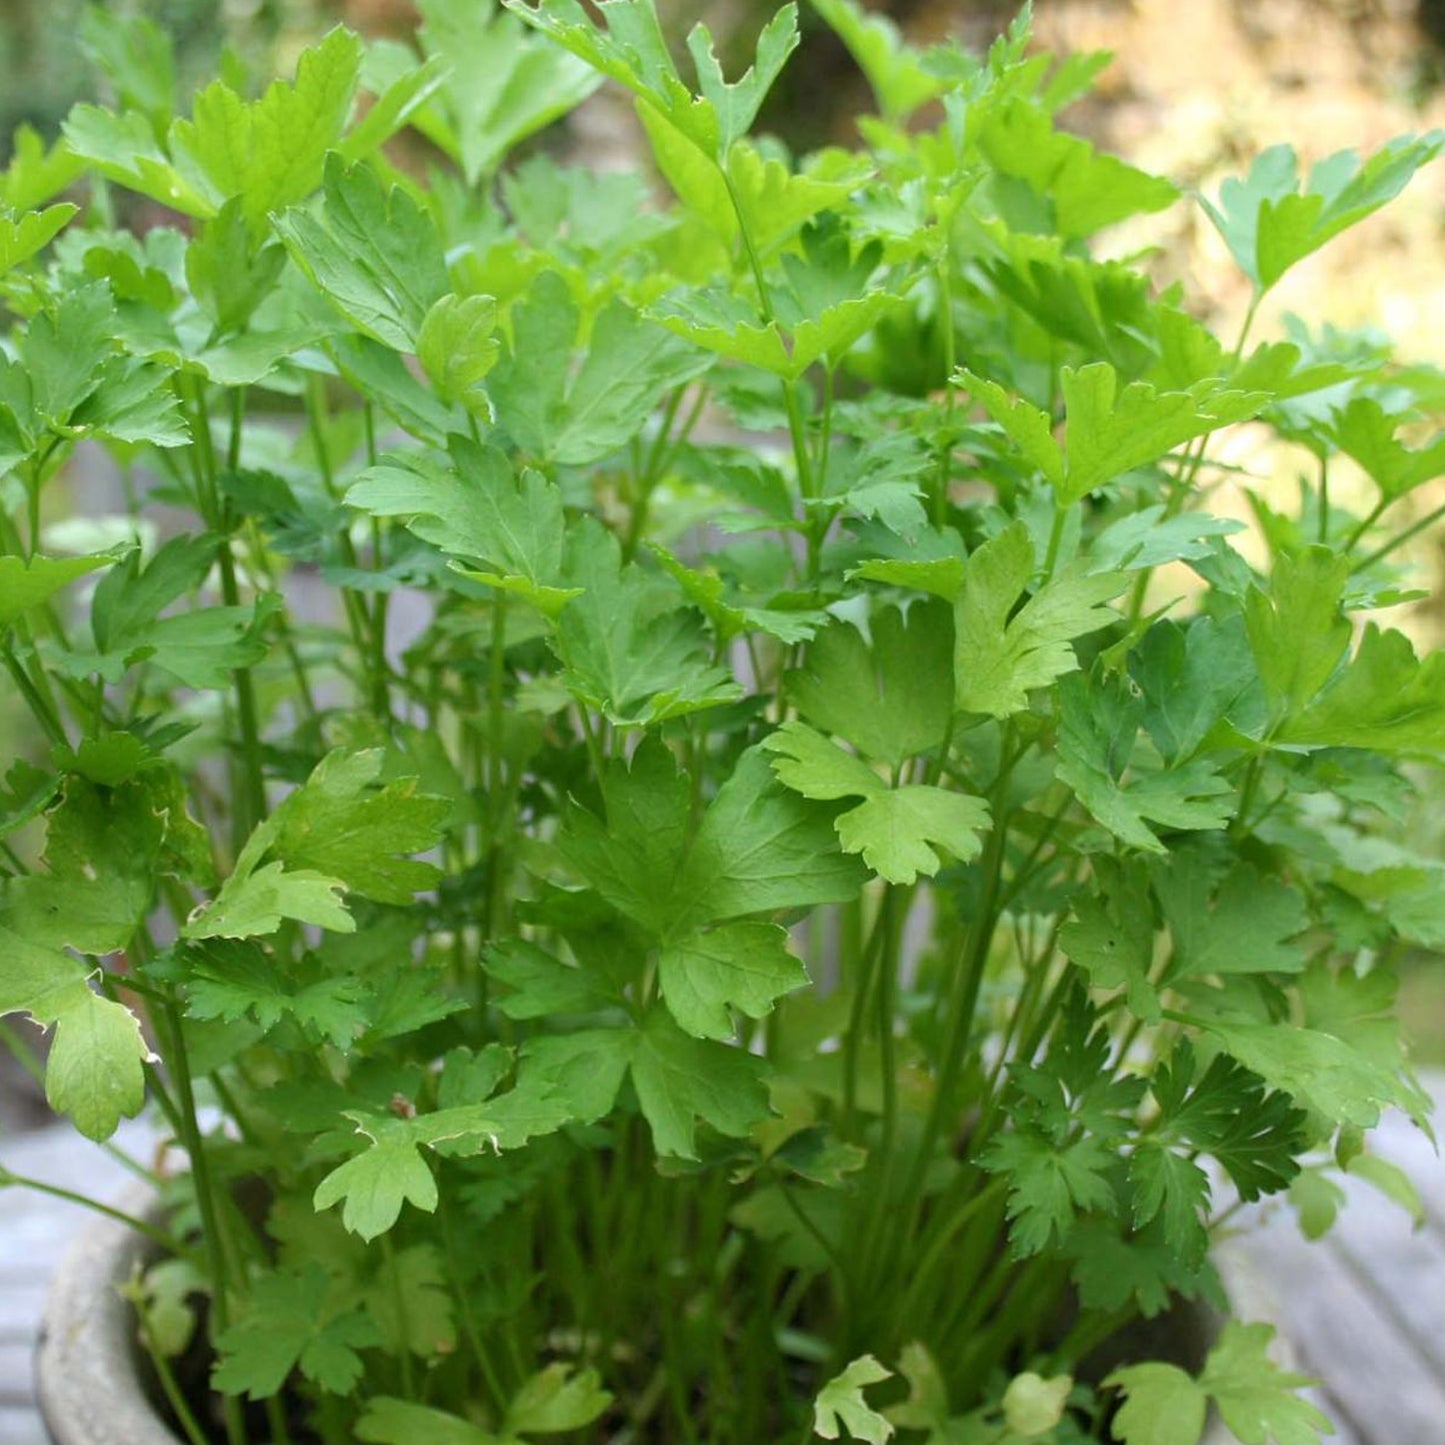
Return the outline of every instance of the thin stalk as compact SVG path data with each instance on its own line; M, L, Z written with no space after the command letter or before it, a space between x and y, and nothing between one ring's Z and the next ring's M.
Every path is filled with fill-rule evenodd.
M85 1195L23 1174L19 1174L0 1166L0 1188L12 1187L26 1189L61 1201L79 1206L124 1225L153 1242L166 1253L199 1264L195 1253L167 1232L138 1217Z
M1445 516L1445 504L1442 504L1398 534L1392 539L1351 566L1351 575L1365 570L1386 557Z
M201 1221L203 1246L212 1289L212 1301L217 1335L224 1334L230 1325L229 1274L212 1179L198 1120L189 1059L184 1043L179 1009L173 1004L168 1004L163 1011L171 1038L168 1059L174 1074L179 1100L179 1121L183 1136L182 1141L190 1161L194 1188ZM228 1445L245 1445L247 1437L239 1402L234 1396L223 1396Z
M140 1326L139 1334L166 1399L190 1445L208 1445L207 1436L196 1418L176 1380L169 1361L154 1339L148 1313L137 1301L136 1306ZM290 1445L278 1436L275 1445Z
M398 1356L403 1390L406 1398L416 1399L416 1384L409 1338L409 1319L404 1288L390 1232L381 1235L382 1254L400 1337Z
M933 523L941 529L946 522L953 454L952 424L956 403L956 391L952 379L956 366L956 347L951 278L951 226L945 229L945 243L938 267L941 321L945 368L945 439L939 450L938 471L933 499Z

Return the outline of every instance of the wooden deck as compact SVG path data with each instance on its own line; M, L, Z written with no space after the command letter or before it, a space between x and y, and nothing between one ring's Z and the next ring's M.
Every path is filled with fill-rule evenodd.
M1416 1129L1397 1118L1374 1136L1374 1151L1407 1168L1423 1193L1430 1218L1418 1232L1400 1210L1358 1180L1347 1181L1348 1204L1327 1239L1311 1245L1298 1235L1290 1209L1278 1203L1241 1216L1239 1233L1223 1246L1223 1259L1239 1316L1279 1321L1288 1340L1292 1363L1322 1380L1317 1402L1337 1423L1333 1445L1441 1445L1445 1440L1445 1163ZM47 1445L31 1389L31 1353L47 1280L75 1231L85 1223L86 1211L31 1191L0 1191L0 1445ZM0 1138L0 1161L15 1172L114 1199L131 1177L114 1159L63 1130ZM116 1139L139 1155L148 1147L145 1129L133 1125ZM1432 1080L1436 1097L1445 1102L1445 1075Z

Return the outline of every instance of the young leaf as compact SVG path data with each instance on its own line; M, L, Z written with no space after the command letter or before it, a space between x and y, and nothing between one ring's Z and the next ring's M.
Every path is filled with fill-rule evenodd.
M0 556L0 628L8 627L29 609L41 605L76 578L113 563L115 556L100 554L70 558L54 558L36 554L27 561L16 556Z
M334 152L326 158L321 215L295 208L274 217L275 228L295 260L333 304L359 331L398 351L415 352L425 320L433 305L451 290L436 226L407 191L398 186L387 193L377 173L364 162L349 166Z
M527 297L512 313L513 342L493 372L488 387L501 425L522 450L541 461L584 466L613 452L638 433L664 393L696 377L712 363L709 357L618 302L609 302L593 323L582 364L573 375L572 360L582 318L561 275L549 270L536 279Z
M353 933L357 925L342 901L343 881L311 870L289 870L278 860L257 868L231 875L214 898L188 918L181 935L192 940L215 938L245 939L275 933L287 919L339 932Z
M449 292L437 300L426 314L417 337L417 357L444 402L462 404L473 413L489 418L489 403L479 384L490 371L500 354L500 344L496 337L496 302L489 296L460 297Z
M175 121L168 142L181 172L200 177L216 205L236 196L254 236L262 235L271 213L305 200L321 182L324 158L340 136L352 107L360 72L361 44L355 35L339 26L301 56L293 83L276 80L259 100L248 104L224 81L216 81L196 97L191 119Z
M505 455L496 448L453 435L447 460L414 454L391 456L365 471L346 493L346 504L377 517L405 517L409 531L453 556L486 563L491 570L479 576L495 585L526 585L523 595L542 611L554 616L579 589L563 587L564 514L560 490L531 468L518 475Z
M527 1379L514 1396L506 1411L504 1429L509 1435L558 1434L583 1429L604 1412L613 1399L611 1393L601 1388L599 1374L594 1368L576 1371L574 1366L557 1361Z
M1316 1383L1310 1377L1283 1370L1266 1353L1275 1330L1270 1325L1227 1322L1199 1377L1199 1385L1215 1402L1226 1425L1244 1445L1320 1445L1321 1435L1333 1434L1333 1426L1324 1414L1297 1394L1300 1388Z
M1436 157L1445 145L1445 135L1437 131L1420 137L1395 138L1362 163L1355 151L1341 151L1315 164L1301 193L1297 158L1291 146L1273 146L1258 156L1245 180L1230 179L1222 186L1217 204L1200 198L1203 206L1258 295L1263 295L1296 263L1397 196L1420 168Z
M1121 1390L1127 1398L1113 1419L1113 1428L1125 1445L1197 1445L1204 1431L1209 1394L1178 1366L1156 1362L1146 1362L1117 1369L1103 1381L1104 1386Z
M839 1374L827 1382L817 1394L814 1405L814 1433L825 1440L837 1440L845 1427L853 1439L866 1441L873 1445L885 1445L894 1433L894 1426L867 1403L864 1393L866 1387L892 1377L892 1372L886 1369L870 1354L853 1361Z
M1044 583L1022 606L1017 606L1035 576L1035 551L1026 525L1018 521L974 552L965 566L963 586L955 604L955 699L958 709L1005 718L1027 707L1029 689L1045 686L1079 666L1071 641L1110 624L1115 615L1102 604L1123 589L1125 577L1117 573L1089 576L1065 573Z
M891 787L858 758L841 750L805 724L793 720L764 740L763 747L776 754L772 769L787 786L809 798L827 800L861 796L865 802L836 816L835 827L845 852L862 854L864 863L892 883L912 884L920 873L932 877L943 864L934 847L942 847L962 862L972 861L982 849L980 833L989 824L989 810L984 800L922 783Z
M509 1445L504 1438L483 1430L457 1415L390 1396L372 1396L354 1428L355 1438L371 1445L412 1445L424 1439L430 1445Z
M531 33L517 20L499 12L493 0L421 0L422 26L418 37L429 58L446 61L448 73L435 104L427 106L414 120L415 127L459 163L469 186L497 170L501 161L515 145L572 110L597 88L603 79L589 65Z
M0 213L0 277L40 252L64 227L77 214L78 208L67 202L48 207L43 211L29 211L17 217Z
M924 67L918 55L905 44L896 26L886 15L864 11L854 0L812 0L813 7L842 41L866 77L884 118L894 123L903 121L943 91L947 82Z

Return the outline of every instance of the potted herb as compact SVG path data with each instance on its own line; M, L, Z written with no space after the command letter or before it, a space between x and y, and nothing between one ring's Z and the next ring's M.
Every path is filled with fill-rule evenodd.
M947 45L919 54L846 0L815 0L875 89L860 148L793 157L753 125L798 36L793 6L777 12L741 80L726 81L700 28L683 78L647 0L491 5L425 0L417 50L334 31L259 96L233 66L178 115L164 39L146 24L92 21L114 106L78 105L53 150L23 136L1 181L0 262L11 321L0 378L0 659L45 740L1 794L0 1007L47 1028L50 1102L95 1140L146 1106L174 1142L146 1228L165 1248L126 1288L178 1437L212 1442L655 1441L738 1445L823 1439L1195 1445L1211 1399L1242 1441L1312 1441L1327 1424L1266 1354L1267 1327L1228 1323L1198 1374L1158 1358L1103 1363L1118 1332L1182 1299L1221 1302L1209 1241L1234 1206L1347 1168L1404 1188L1364 1147L1382 1109L1426 1113L1391 1019L1393 941L1431 941L1441 874L1389 831L1445 741L1445 667L1390 625L1418 487L1445 469L1441 444L1416 437L1442 403L1438 372L1397 366L1377 342L1300 322L1289 341L1216 336L1144 264L1094 259L1094 235L1133 216L1197 202L1058 128L1055 112L1087 91L1100 58L1029 55L1026 16L981 60ZM1281 147L1203 206L1261 301L1289 267L1389 201L1442 146L1434 135L1300 169ZM1313 459L1293 511L1254 497L1265 561L1249 562L1212 506L1211 434L1248 422ZM527 142L607 78L633 95L658 176L585 173ZM100 444L121 468L117 516L65 515L65 487ZM381 148L405 127L428 144L404 171ZM1363 504L1328 484L1348 464L1369 479Z

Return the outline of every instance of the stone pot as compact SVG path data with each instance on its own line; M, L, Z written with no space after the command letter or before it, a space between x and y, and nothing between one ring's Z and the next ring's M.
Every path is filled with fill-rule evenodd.
M36 1393L42 1416L54 1445L185 1445L163 1420L151 1398L137 1341L132 1307L117 1291L156 1246L118 1221L98 1216L73 1243L51 1283L36 1349ZM149 1196L141 1192L125 1201L128 1209L145 1211Z

